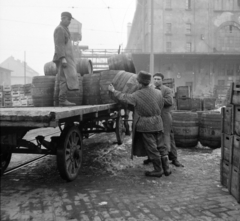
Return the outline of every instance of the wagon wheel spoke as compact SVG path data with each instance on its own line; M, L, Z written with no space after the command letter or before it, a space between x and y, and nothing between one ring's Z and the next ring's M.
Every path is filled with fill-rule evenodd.
M70 128L68 127L61 136L62 136L63 143L61 147L58 151L57 154L57 159L58 167L60 174L62 178L67 180L70 181L74 180L77 176L81 167L82 163L82 139L81 134L77 126L74 126Z

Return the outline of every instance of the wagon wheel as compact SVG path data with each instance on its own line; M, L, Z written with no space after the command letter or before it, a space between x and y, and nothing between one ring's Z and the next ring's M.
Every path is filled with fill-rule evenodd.
M116 119L116 126L115 130L117 139L117 142L120 146L123 142L124 137L125 133L125 130L124 123L122 119L120 111L119 110L118 117Z
M74 180L77 176L81 167L82 163L82 138L81 133L77 126L72 126L74 127L66 127L62 133L61 136L61 143L58 149L57 150L57 163L58 169L62 178L68 181L70 181Z
M4 148L5 146L4 147L2 146L0 150L1 151L0 154L0 176L2 176L4 172L7 168L11 160L12 154L11 148L7 149L8 148Z

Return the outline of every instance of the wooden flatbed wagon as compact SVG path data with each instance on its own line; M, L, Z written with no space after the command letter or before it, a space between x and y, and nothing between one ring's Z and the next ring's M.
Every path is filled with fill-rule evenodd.
M12 153L48 154L57 155L57 164L61 177L66 180L71 181L76 178L81 167L82 161L82 145L83 136L87 137L89 133L116 132L117 142L121 145L125 131L124 118L121 114L122 107L118 104L105 104L101 105L91 105L68 107L27 107L5 108L0 108L1 149L0 147L1 165L1 176L10 163ZM36 137L37 144L23 139L23 138L28 131L39 128L46 128L49 127L59 127L60 131L60 136L51 137L51 141L46 141L42 135Z

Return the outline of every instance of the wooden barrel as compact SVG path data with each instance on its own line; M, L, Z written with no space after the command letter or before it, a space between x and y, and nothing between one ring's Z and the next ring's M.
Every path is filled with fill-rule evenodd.
M56 76L58 71L57 67L55 63L51 61L52 62L47 62L44 66L44 72L45 76Z
M198 114L193 112L189 112L173 111L172 114L174 135L176 146L181 147L185 147L189 148L194 147L198 144L198 135L199 131L198 122Z
M114 55L108 58L108 63L110 71L111 70L123 70L127 72L134 73L136 73L136 70L132 59L131 54L116 54L118 55Z
M76 104L77 105L82 105L83 101L83 77L79 74L78 73L79 86L79 90L69 91L67 91L67 100L71 102Z
M99 83L100 79L100 73L95 73L97 74L92 74L84 75L83 78L83 104L86 105L92 105L101 104L100 87Z
M101 99L103 104L116 102L116 100L112 97L111 97L109 92L108 89L108 85L112 83L115 89L124 93L132 93L138 89L138 84L137 77L135 74L123 71L119 71L109 70L110 71L105 71L101 72L100 83L101 93L100 91L101 97Z
M32 82L32 89L31 89L33 105L37 107L48 107L53 106L53 95L54 91L55 77L53 76L34 76Z
M92 61L88 59L84 58L79 58L81 59L76 59L76 67L77 73L80 73L81 75L82 76L86 74L92 74L93 72L93 68Z
M207 146L211 148L219 148L221 145L221 119L222 121L221 113L219 112L208 111L201 114L199 129L199 140L200 142L203 146Z

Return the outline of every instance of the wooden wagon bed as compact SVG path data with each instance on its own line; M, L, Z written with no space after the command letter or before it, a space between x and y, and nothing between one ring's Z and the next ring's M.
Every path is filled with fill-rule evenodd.
M84 120L84 115L88 115L92 114L94 118L103 112L109 112L115 109L119 109L117 104L105 104L101 105L88 105L69 107L24 107L0 108L0 127L54 127L58 126L58 123L65 119L70 118L76 118L80 121Z
M83 137L88 137L90 133L115 132L118 144L123 143L123 137L125 133L124 118L121 114L122 105L113 103L114 104L91 105L68 107L23 107L1 108L0 111L0 129L1 133L0 140L0 176L5 171L11 159L12 153L48 154L57 155L57 164L61 177L66 180L71 181L76 178L81 167L82 161L82 144ZM42 135L36 136L37 144L31 141L24 140L24 137L27 132L34 128L59 127L60 131L60 136L51 136L51 141L46 141Z

